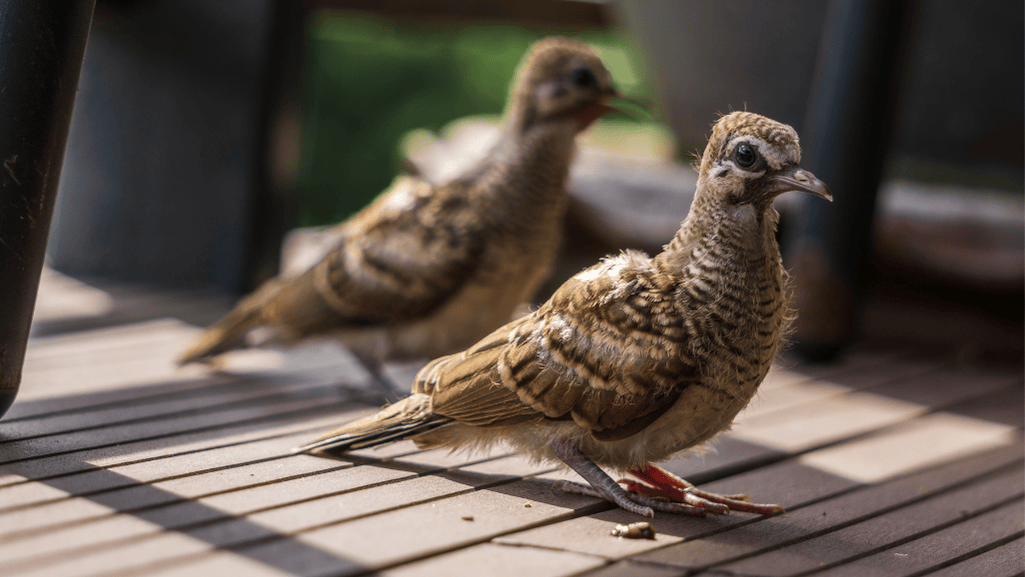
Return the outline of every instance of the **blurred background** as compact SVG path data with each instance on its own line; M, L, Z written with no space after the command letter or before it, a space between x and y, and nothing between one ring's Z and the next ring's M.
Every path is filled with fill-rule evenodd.
M481 153L496 130L515 65L533 41L552 34L575 36L599 49L621 92L656 103L648 110L602 120L586 135L571 184L573 199L564 258L551 287L603 255L629 246L655 252L670 238L687 212L696 177L690 167L717 115L744 108L792 125L803 136L806 166L829 184L838 202L818 210L785 196L779 200L786 262L799 278L817 278L801 254L803 238L825 237L826 280L798 289L803 323L842 326L840 334L825 337L837 351L853 339L915 344L967 357L1022 362L1025 267L1023 164L1025 150L1025 9L1020 1L776 2L745 0L722 2L521 0L516 2L430 1L100 0L89 39L48 249L48 265L59 272L97 285L130 282L164 287L213 290L236 296L319 249L324 226L344 220L384 190L398 173L413 169L438 180L458 169L458 159Z

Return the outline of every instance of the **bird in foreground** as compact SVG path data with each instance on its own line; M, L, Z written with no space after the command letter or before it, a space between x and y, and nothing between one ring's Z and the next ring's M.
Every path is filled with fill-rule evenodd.
M342 427L296 451L332 452L360 449L411 437L419 447L482 448L503 441L538 460L566 463L590 484L566 484L565 489L601 497L631 512L651 517L654 510L704 515L738 510L767 514L783 510L780 506L749 503L746 496L707 493L651 463L698 446L729 427L735 416L751 399L770 368L792 315L786 303L785 275L775 235L779 215L772 206L774 198L787 191L804 191L831 201L827 186L801 167L798 137L793 128L753 113L735 111L717 121L701 161L696 194L689 213L672 241L654 259L633 250L608 258L567 280L541 308L500 328L464 352L433 360L416 375L412 395L371 416ZM624 490L600 466L631 474Z
M340 241L324 258L299 277L271 279L208 329L180 357L178 363L207 362L226 352L255 345L288 345L312 337L334 337L349 349L387 394L392 388L379 369L385 360L429 359L462 350L510 320L517 306L531 298L550 272L557 251L568 200L565 187L578 133L615 107L608 105L618 94L604 65L588 44L556 36L538 42L523 61L513 84L499 141L480 163L445 185L435 186L419 178L403 177L365 209L339 226Z

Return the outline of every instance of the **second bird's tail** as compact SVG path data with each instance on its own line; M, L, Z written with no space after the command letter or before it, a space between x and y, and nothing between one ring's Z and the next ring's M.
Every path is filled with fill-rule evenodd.
M264 324L263 308L278 292L278 284L273 278L252 294L244 298L224 317L203 331L190 347L177 358L177 364L184 365L193 362L208 362L213 358L226 352L248 347L247 336L250 331Z

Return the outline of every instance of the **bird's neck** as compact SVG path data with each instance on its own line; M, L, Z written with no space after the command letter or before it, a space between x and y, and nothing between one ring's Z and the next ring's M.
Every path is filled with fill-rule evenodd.
M655 266L666 274L692 276L696 274L731 275L757 282L756 277L777 276L781 269L781 259L776 238L778 214L771 205L727 205L707 198L698 192L690 211L673 239L654 260ZM696 261L703 262L703 267L691 266Z
M513 126L506 128L496 151L498 155L496 161L517 175L525 186L532 185L542 187L564 187L575 150L575 139L578 131L573 120L553 121L524 128Z
M550 123L525 129L517 129L514 124L507 127L486 160L474 174L468 175L478 186L473 187L485 195L494 195L489 202L507 206L511 215L522 210L525 215L566 203L565 185L574 153L576 131L570 122Z
M786 280L775 236L778 214L771 206L727 205L704 199L699 194L687 218L674 238L653 262L657 269L678 279L678 295L687 310L699 310L716 321L703 328L702 338L695 341L693 354L708 363L703 370L740 387L736 392L746 402L767 372L792 317L786 301Z

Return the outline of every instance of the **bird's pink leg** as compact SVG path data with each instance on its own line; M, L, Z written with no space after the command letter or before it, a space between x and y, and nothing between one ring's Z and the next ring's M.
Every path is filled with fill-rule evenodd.
M665 498L675 502L684 503L705 509L710 513L719 514L726 513L730 510L741 511L767 515L786 511L782 506L771 504L752 504L748 495L722 495L701 490L685 480L663 469L650 464L641 468L629 469L629 473L644 482L626 480L627 489L634 492L651 496Z
M562 440L554 440L550 444L555 454L590 484L564 483L563 488L566 492L588 495L604 499L613 503L625 510L644 516L653 517L655 510L665 512L704 516L706 512L702 509L693 507L680 503L673 503L650 498L640 494L630 495L600 468L570 443Z

